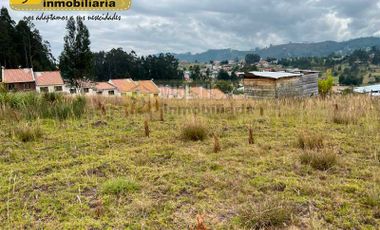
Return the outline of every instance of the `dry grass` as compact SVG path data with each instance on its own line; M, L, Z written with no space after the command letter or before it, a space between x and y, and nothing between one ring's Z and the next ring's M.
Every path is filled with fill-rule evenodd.
M325 138L326 134L323 134L319 132L313 132L302 130L304 131L301 131L298 137L298 146L303 149L315 149L322 148L324 145Z
M273 100L206 100L163 100L157 112L152 100L153 119L149 120L150 138L145 138L145 121L149 116L148 101L140 98L109 99L97 98L107 109L107 115L103 116L97 102L88 101L85 112L81 118L72 116L64 120L41 118L37 122L43 131L43 137L30 142L19 141L12 131L26 122L24 114L15 109L18 119L6 110L9 117L0 120L0 221L4 229L191 229L282 229L292 226L299 229L351 229L380 229L380 216L378 192L380 188L379 165L378 157L380 99L360 96L340 97ZM347 109L359 113L358 122L347 125L331 122L336 103L339 110ZM211 137L207 139L210 133L215 133L223 151L213 154L213 148L217 141ZM249 144L249 129L246 124L253 124L254 145ZM302 149L295 145L301 129L306 132L302 138ZM159 121L161 110L166 121ZM266 114L260 116L260 107ZM330 148L340 149L338 157L335 150ZM204 214L201 219L195 217L200 214ZM254 109L246 109L248 104ZM126 120L126 107L129 115ZM192 127L184 131L183 127ZM184 132L188 139L182 137Z
M213 145L214 143L213 147L214 145L213 149L214 153L217 153L221 151L221 147L219 138L215 133L213 136L214 140Z
M150 137L150 131L149 124L148 120L145 120L144 123L144 127L145 135L146 137Z
M259 205L249 206L241 210L241 222L243 227L247 229L275 229L283 227L290 224L292 220L297 214L297 212L295 207L296 206L288 202L285 202L281 200L277 200L272 199L265 202Z
M254 144L253 130L254 129L250 126L248 130L249 134L248 141L248 143L252 145L253 144Z
M43 133L42 129L37 125L23 124L21 124L13 130L14 132L14 134L20 141L25 142L31 142L39 139L42 137Z
M190 121L186 121L186 123L182 128L182 137L184 140L197 141L202 141L206 139L208 134L208 128L206 124L201 120L195 116L191 118Z
M315 169L320 170L327 170L333 167L337 162L337 155L334 150L328 149L329 148L325 148L321 150L307 150L301 154L300 159L302 164L306 164L311 166Z

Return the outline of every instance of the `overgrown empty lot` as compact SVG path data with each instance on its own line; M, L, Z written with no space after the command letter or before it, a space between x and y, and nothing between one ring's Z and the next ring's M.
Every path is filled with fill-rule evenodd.
M78 114L81 110L73 105L66 110L58 109L43 116L37 112L32 116L24 117L25 108L8 103L2 104L0 124L0 221L2 228L89 229L189 229L279 229L380 229L380 100L375 98L354 96L340 96L323 100L317 98L301 100L259 101L177 101L173 100L144 102L140 99L110 99L98 98L88 99L82 117ZM58 115L63 111L68 112L64 117ZM56 99L49 99L56 107Z

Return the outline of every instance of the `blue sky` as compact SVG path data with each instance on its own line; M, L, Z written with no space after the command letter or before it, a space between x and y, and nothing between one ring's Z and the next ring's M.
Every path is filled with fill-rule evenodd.
M162 52L201 52L209 49L228 48L243 50L249 50L258 47L265 47L271 44L278 44L292 42L309 42L331 40L341 41L364 36L380 36L380 1L374 0L301 0L206 0L199 1L179 0L133 0L132 7L129 11L118 12L122 17L122 21L102 22L85 21L90 31L92 44L92 50L97 51L120 47L128 51L134 50L139 54L152 54ZM58 56L62 50L65 22L33 22L46 40L50 42L54 55ZM39 14L32 12L20 12L11 10L8 5L8 0L1 0L3 5L9 8L11 15L16 21L26 16ZM45 12L60 15L86 15L99 14L99 12Z

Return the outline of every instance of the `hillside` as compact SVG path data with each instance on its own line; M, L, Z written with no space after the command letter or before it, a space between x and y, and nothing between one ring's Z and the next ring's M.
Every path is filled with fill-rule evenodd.
M192 62L196 61L203 62L207 62L211 60L215 60L219 61L226 60L243 59L249 53L256 53L265 58L268 57L274 57L279 59L289 57L306 57L315 56L320 57L327 56L333 53L347 54L357 49L368 48L374 46L380 46L380 38L374 37L365 37L342 42L328 41L312 43L294 43L275 45L266 48L249 51L240 51L231 49L209 50L205 52L196 54L187 53L181 54L175 54L175 57L179 59L179 60Z

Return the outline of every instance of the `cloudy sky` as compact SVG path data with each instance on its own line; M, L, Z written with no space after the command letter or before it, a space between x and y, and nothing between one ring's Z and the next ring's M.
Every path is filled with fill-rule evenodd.
M380 0L256 0L204 0L200 1L180 0L133 0L131 10L119 12L122 17L122 21L104 22L86 22L91 34L92 49L96 51L101 50L108 50L115 47L121 47L128 51L133 49L139 54L147 54L163 52L201 52L209 49L226 48L245 50L277 44L292 42L309 42L331 40L341 41L364 36L380 36ZM56 22L34 22L46 41L50 41L55 57L59 54L63 47L63 41L65 22ZM11 16L16 20L22 19L24 16L37 15L38 13L10 11ZM49 12L58 15L68 15L68 12ZM8 0L1 0L3 5L8 6ZM88 12L81 12L74 15L88 15Z

